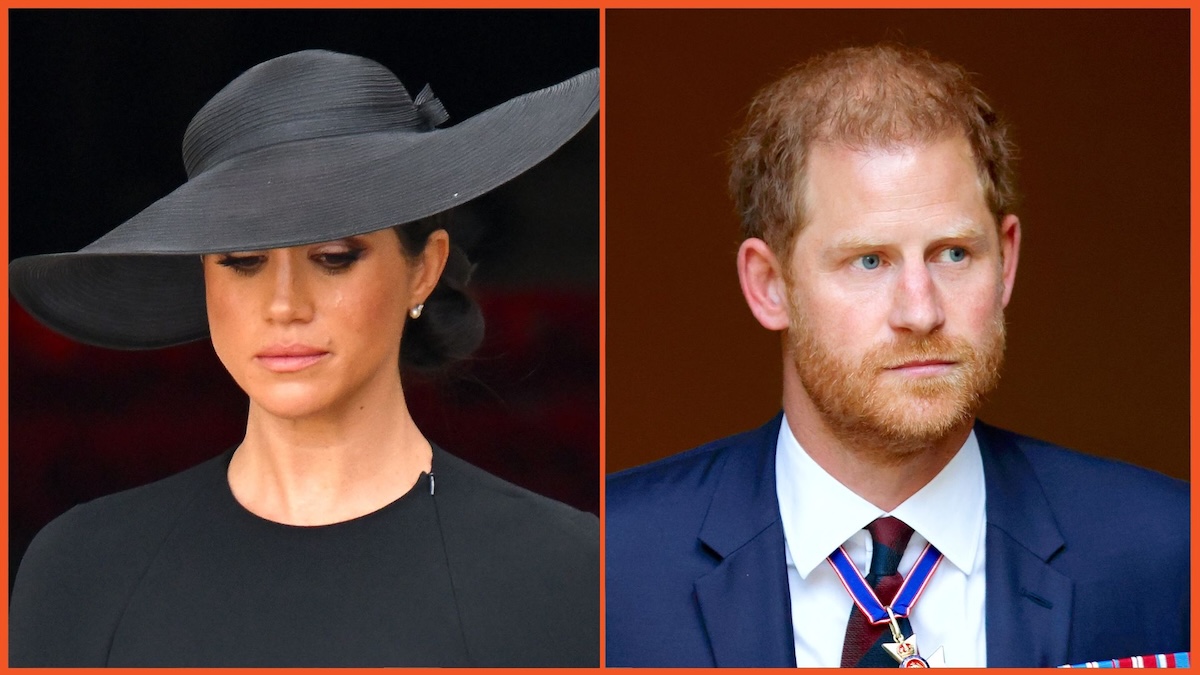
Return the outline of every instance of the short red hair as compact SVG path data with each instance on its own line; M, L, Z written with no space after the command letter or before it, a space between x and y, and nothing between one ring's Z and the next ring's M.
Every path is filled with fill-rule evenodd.
M1013 168L1015 151L1008 128L962 66L935 58L926 51L891 43L867 47L845 48L807 60L757 93L749 107L745 124L736 137L730 155L731 164L730 187L745 237L763 238L778 255L786 255L805 221L803 200L807 154L814 144L833 143L857 147L883 147L927 143L949 135L963 134L969 142L989 209L998 221L1013 210L1017 198Z

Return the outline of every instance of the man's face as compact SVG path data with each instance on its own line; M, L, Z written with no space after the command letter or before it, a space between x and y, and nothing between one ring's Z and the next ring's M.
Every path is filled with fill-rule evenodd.
M798 236L789 262L789 327L796 371L807 395L830 428L845 439L916 450L970 424L983 396L997 384L1004 348L1003 310L1011 289L1019 227L1014 217L1006 217L999 231L985 201L965 137L956 137L917 146L858 150L836 145L817 145L809 155L805 205L807 224Z

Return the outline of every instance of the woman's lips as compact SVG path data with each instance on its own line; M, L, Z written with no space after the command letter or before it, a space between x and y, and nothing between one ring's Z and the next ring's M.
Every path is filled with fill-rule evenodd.
M269 371L280 373L287 373L300 371L313 365L324 359L330 353L326 351L315 348L303 346L280 346L268 348L255 356L257 362Z

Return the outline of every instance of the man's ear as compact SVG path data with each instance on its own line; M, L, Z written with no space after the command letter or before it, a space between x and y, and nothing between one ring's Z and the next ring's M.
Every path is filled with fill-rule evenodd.
M737 264L739 279L744 297L752 313L762 326L770 330L783 330L788 328L789 321L786 284L782 274L781 264L766 242L757 238L749 238L742 243L738 251Z
M1021 231L1019 219L1015 215L1009 214L1002 219L999 230L999 240L1002 257L1002 278L1004 287L1002 301L1003 307L1007 307L1014 287L1018 261L1021 238Z

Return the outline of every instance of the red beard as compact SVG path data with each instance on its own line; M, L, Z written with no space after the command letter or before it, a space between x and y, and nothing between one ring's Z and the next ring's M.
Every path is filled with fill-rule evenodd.
M839 438L858 444L887 448L900 455L923 448L971 422L987 394L998 384L1005 346L1005 328L1002 311L998 308L993 322L977 344L935 333L910 339L902 339L873 348L858 362L848 362L839 356L834 346L820 340L793 300L790 319L794 364L800 381L821 416ZM928 360L955 362L949 374L910 378L887 370L903 363Z

